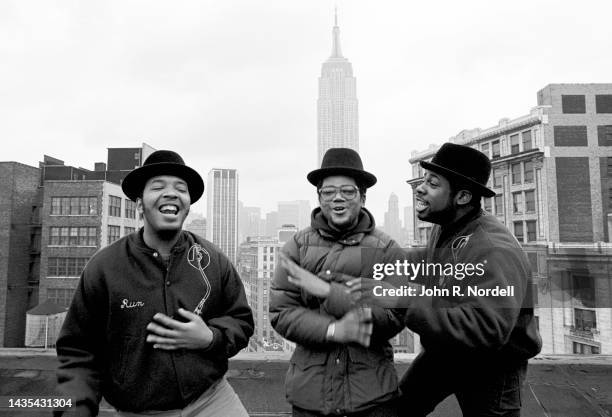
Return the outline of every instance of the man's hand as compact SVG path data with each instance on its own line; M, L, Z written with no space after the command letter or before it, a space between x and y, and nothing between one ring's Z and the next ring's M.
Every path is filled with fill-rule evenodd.
M147 329L150 333L147 337L147 342L154 343L153 347L157 349L169 350L186 349L203 349L209 346L213 338L213 333L201 317L185 309L179 308L178 313L190 321L184 322L175 320L161 313L155 314L152 322L147 325Z
M288 281L298 287L303 289L311 295L322 298L327 298L330 291L330 284L317 276L299 266L286 255L282 252L279 252L280 260L280 267L284 269L288 276Z
M354 342L360 344L365 347L369 346L373 329L371 309L366 307L349 311L343 318L335 322L335 330L331 340L340 343L349 343Z

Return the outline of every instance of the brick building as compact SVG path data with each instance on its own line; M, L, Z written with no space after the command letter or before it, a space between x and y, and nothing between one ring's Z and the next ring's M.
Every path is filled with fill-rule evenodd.
M39 299L41 303L49 299L59 306L68 307L82 271L89 258L99 249L132 232L136 231L139 227L136 205L123 194L120 185L101 180L53 180L44 182L42 213L41 257Z
M63 161L46 155L38 168L14 162L0 162L0 208L3 214L0 219L0 347L14 347L23 346L26 329L26 311L47 300L65 308L69 305L80 274L87 261L98 249L135 230L141 225L137 217L135 203L127 199L121 190L120 183L127 173L141 164L154 149L144 143L141 148L109 148L107 163L97 162L93 170L65 165Z
M496 191L496 196L483 199L483 208L498 217L524 246L533 267L537 314L544 343L543 353L612 353L612 247L611 243L612 223L612 84L550 84L537 93L537 105L526 115L513 119L503 119L495 126L485 129L464 130L449 141L471 146L487 154L492 159L492 172L489 187ZM439 147L433 146L424 151L411 153L413 179L408 181L414 190L423 179L419 161L431 159ZM427 241L432 224L420 221L413 212L415 237L422 245Z
M36 305L38 300L37 285L40 248L37 244L40 230L33 208L37 197L39 180L39 170L34 167L15 162L0 162L0 232L0 347L14 347L23 346L26 311Z

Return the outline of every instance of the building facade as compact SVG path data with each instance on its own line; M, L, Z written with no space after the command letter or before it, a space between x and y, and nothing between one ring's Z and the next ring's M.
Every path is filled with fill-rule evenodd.
M268 317L270 289L278 256L278 252L282 245L277 239L266 237L248 237L246 241L240 245L238 267L239 272L244 284L248 302L253 312L255 327L254 333L249 342L248 350L253 352L270 351L282 351L284 343L282 337L273 330Z
M321 75L319 79L319 95L317 103L318 125L317 131L318 139L318 159L317 166L320 166L323 155L331 147L346 147L359 151L358 106L356 91L356 79L353 75L352 64L342 54L340 43L340 33L336 13L334 26L332 32L332 51L330 56L322 65Z
M26 315L26 311L38 303L38 288L40 257L40 221L35 206L39 189L39 169L34 167L15 162L0 162L0 242L0 347L14 347L23 346Z
M124 236L138 230L141 225L136 209L136 203L128 199L123 193L119 184L98 180L53 180L44 182L42 213L41 254L39 303L50 300L59 306L68 308L84 266L94 253Z
M238 201L239 179L237 169L222 169L214 168L208 173L207 190L207 233L206 238L218 246L234 265L236 265L238 244Z
M495 197L482 199L483 208L504 223L524 247L532 266L535 310L544 344L543 353L599 353L612 354L612 254L611 250L612 214L612 84L550 84L537 93L537 106L526 115L513 119L502 119L497 125L484 130L478 129L461 132L449 141L474 147L491 157L492 171L488 186L496 192ZM439 147L434 146L422 152L413 152L411 159L413 179L408 181L414 190L422 180L423 171L418 162L431 159ZM421 222L413 212L415 238L422 246L428 240L432 224Z

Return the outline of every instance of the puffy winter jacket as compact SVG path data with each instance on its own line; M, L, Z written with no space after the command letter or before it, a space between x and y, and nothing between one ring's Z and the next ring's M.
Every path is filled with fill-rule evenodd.
M389 340L403 328L401 313L377 307L372 307L373 333L369 349L357 344L340 344L326 341L326 330L331 322L341 318L355 306L348 294L345 283L351 277L372 277L371 260L386 262L386 257L399 246L388 236L376 229L373 216L363 208L356 228L340 236L328 226L319 207L313 211L311 227L301 230L284 246L283 251L302 267L330 282L330 294L325 300L310 295L288 282L286 275L280 268L276 270L271 294L270 315L273 327L284 337L296 343L297 347L291 359L286 379L286 392L288 401L298 407L326 414L350 413L367 409L397 397L397 376L393 364L393 352ZM367 256L362 256L364 248L370 248Z

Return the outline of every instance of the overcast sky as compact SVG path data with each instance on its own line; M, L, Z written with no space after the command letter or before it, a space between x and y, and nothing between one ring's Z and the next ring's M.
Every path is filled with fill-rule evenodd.
M440 1L430 2L384 1L273 0L161 1L4 0L0 4L0 161L16 161L35 166L45 153L91 170L95 161L106 161L106 147L138 147L143 141L158 149L174 149L205 177L212 167L237 168L240 174L240 199L248 206L260 206L264 212L275 209L277 200L309 199L315 204L315 191L304 176L316 166L316 104L321 63L330 56L334 6L338 5L342 52L353 65L359 103L360 150L366 169L376 175L380 182L369 191L367 203L381 225L391 191L399 196L401 208L409 203L410 151L424 149L431 143L442 143L462 130L495 125L500 118L525 116L536 103L536 92L550 83L612 82L612 40L611 31L612 1ZM204 200L193 209L205 213Z

